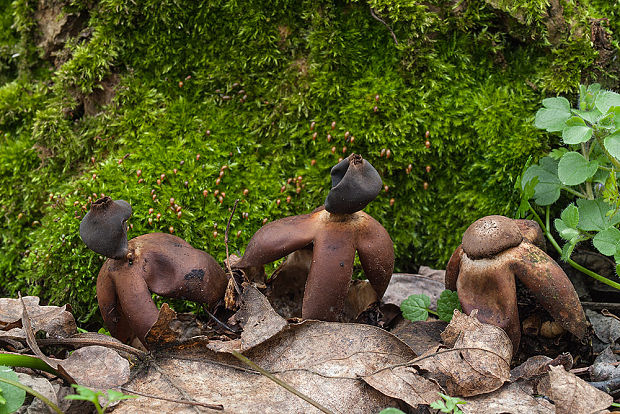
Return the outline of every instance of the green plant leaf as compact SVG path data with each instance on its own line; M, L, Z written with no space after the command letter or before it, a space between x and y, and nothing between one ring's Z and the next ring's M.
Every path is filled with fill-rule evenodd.
M573 112L582 118L586 121L591 124L595 124L601 116L602 115L600 111L596 109L592 109L594 110L585 111L579 110L573 110Z
M592 161L588 161L579 153L572 151L565 154L559 162L558 167L558 177L563 184L568 185L577 185L582 183L595 174L598 168L598 163L596 160Z
M537 128L545 130L549 132L558 132L562 131L565 127L565 122L571 117L571 113L567 111L560 109L554 109L542 108L537 111L534 124Z
M577 116L573 116L566 121L566 125L567 127L580 126L586 126L586 124L584 120L581 117Z
M587 142L592 136L593 131L591 127L585 126L567 126L562 131L562 136L564 143L572 145Z
M597 121L597 125L600 127L607 129L614 129L615 127L615 120L616 116L615 109L619 107L613 107L606 115L602 117Z
M542 103L545 108L552 109L560 110L566 112L570 112L570 103L566 98L562 97L555 97L543 99Z
M565 225L572 228L577 228L579 220L579 212L578 207L571 203L563 210L561 214L561 218Z
M568 261L570 258L578 240L577 236L569 241L562 247L561 258L564 261Z
M618 248L620 241L620 230L614 227L607 228L609 229L598 232L592 240L593 244L599 252L605 255L610 256L615 254Z
M579 220L578 229L585 231L601 231L620 223L620 214L616 214L612 216L608 216L608 213L613 211L605 201L601 199L590 200L582 199L577 199L577 206L579 210Z
M555 160L557 160L559 161L563 155L569 151L567 148L563 147L559 148L557 148L552 150L548 155L550 157Z
M535 188L534 201L541 206L552 204L557 201L560 195L561 183L557 175L558 167L558 162L550 157L545 157L540 160L539 165L533 165L528 168L523 175L522 182L523 187L535 177L539 178Z
M399 409L391 407L390 407L382 410L381 410L379 414L405 414L404 412Z
M610 154L616 159L620 160L620 131L618 131L608 136L604 139L604 143L605 147Z
M567 225L562 219L555 219L554 222L555 227L561 237L565 240L571 240L579 235L579 231L577 229Z
M430 299L427 295L421 294L415 294L410 296L402 302L400 307L404 317L411 321L423 321L428 319L428 309L430 305Z
M437 301L437 312L440 319L447 322L450 322L453 316L454 309L462 310L458 296L457 292L446 289L440 295Z
M138 398L138 396L134 395L128 395L121 392L113 389L109 389L108 391L107 389L107 396L108 402L113 402L128 399Z
M606 114L610 108L616 106L620 106L620 94L612 91L602 91L596 96L595 103L596 108L603 114Z
M584 85L580 85L580 109L587 110L591 110L595 105L595 100L599 92L601 87L599 83L595 83L588 86L587 89Z
M6 414L13 413L23 405L26 395L25 391L12 385L0 382L0 392L6 403L0 405L0 414ZM16 373L8 367L4 366L0 366L0 377L18 382L19 379Z

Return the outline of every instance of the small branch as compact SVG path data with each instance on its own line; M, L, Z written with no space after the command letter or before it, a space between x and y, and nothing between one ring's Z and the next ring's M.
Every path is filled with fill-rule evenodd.
M257 365L249 359L240 353L233 350L232 353L238 359L268 378L287 390L305 401L309 403L321 411L327 414L332 414L334 413L309 397L303 394L291 386L267 371Z
M202 306L203 309L211 319L215 322L221 327L231 332L237 332L234 330L229 326L214 316L207 308L206 304L203 303Z
M400 44L399 43L394 32L386 22L376 15L372 7L370 7L370 12L373 18L374 18L383 24L390 32L396 45Z
M123 392L154 399L156 399L175 403L195 406L199 406L211 409L220 411L224 409L223 405L219 404L215 404L203 403L195 401L176 399L164 397L143 393L123 387L118 388Z
M234 204L226 226L224 242L225 242L226 260L226 265L231 278L235 286L235 288L238 294L241 295L241 291L237 283L231 268L230 263L229 248L228 244L229 240L229 230L232 218L234 215L239 199L236 199Z
M587 382L592 386L609 394L620 389L620 377L616 377L608 380L595 382Z

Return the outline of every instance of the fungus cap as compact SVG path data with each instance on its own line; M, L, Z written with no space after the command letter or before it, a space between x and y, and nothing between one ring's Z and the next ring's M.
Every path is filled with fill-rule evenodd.
M489 258L509 248L519 245L523 241L523 236L518 225L512 219L502 216L496 215L492 215L481 218L470 225L465 232L462 239L462 247L467 256L473 259Z
M382 187L382 180L375 168L359 154L352 154L331 169L332 187L325 201L325 210L331 213L338 214L350 214L361 210L378 195Z
M131 215L132 209L129 203L123 200L118 200L114 201L109 197L106 196L92 203L90 211L85 216L80 224L80 236L88 248L109 258L116 259L124 259L128 252L127 229L127 221Z

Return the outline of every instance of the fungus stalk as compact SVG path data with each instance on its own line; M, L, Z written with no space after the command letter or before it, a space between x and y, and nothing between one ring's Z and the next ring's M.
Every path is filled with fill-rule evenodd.
M549 314L564 328L580 339L585 338L587 331L587 324L581 304L573 286L561 267L543 251L544 245L544 237L538 224L529 220L514 220L501 216L488 216L475 221L463 235L462 243L452 255L446 268L445 284L447 289L456 290L464 312L468 314L474 309L479 309L478 316L480 321L498 326L505 330L511 339L516 354L520 342L521 328L518 314L515 276L519 279Z
M146 347L145 338L149 330L157 320L159 312L152 298L152 293L167 297L190 300L212 306L223 297L227 282L226 276L223 270L209 254L194 248L182 239L171 234L159 233L146 234L127 241L126 222L131 214L131 206L123 200L112 201L108 196L96 201L81 223L80 232L82 239L90 249L109 258L101 268L97 280L97 299L104 322L112 335L124 342L128 342L136 336Z
M386 230L373 218L360 210L376 197L382 186L381 179L374 167L359 155L353 154L331 168L332 186L324 205L308 214L284 218L265 225L252 237L241 260L235 267L243 269L264 265L310 245L313 250L312 262L305 287L302 309L302 318L335 321L340 318L351 279L356 250L365 274L379 299L383 296L392 274L394 259L393 244Z

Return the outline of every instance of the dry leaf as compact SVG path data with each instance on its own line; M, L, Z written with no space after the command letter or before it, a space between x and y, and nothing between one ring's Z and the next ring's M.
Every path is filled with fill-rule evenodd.
M595 388L575 375L565 371L563 367L557 366L551 366L549 373L549 388L546 395L552 399L555 405L557 414L575 414L596 413L609 407L613 402L613 398L608 394Z
M359 316L365 311L371 308L372 305L378 303L377 293L367 280L354 280L350 285L345 302L344 308L343 321L356 321Z
M597 356L591 368L591 381L603 381L620 377L620 366L617 366L617 358L610 346L609 346Z
M39 306L39 297L33 296L27 296L22 298L25 304L32 327L35 333L38 331L45 331L51 337L69 337L77 332L76 324L72 314L66 310L66 305L61 307L53 306ZM3 329L8 329L17 327L21 327L22 309L22 303L20 299L0 298L0 323L8 325Z
M608 344L616 342L620 337L620 321L615 318L602 315L598 312L593 311L587 308L585 312L590 321L594 330L596 337L604 343Z
M400 306L403 300L414 294L426 294L431 300L430 309L436 309L437 300L442 292L445 288L443 277L444 271L433 271L430 269L421 267L419 271L426 270L429 276L417 274L393 274L387 289L382 299L383 303L392 303ZM438 274L441 280L435 279Z
M330 322L310 321L292 325L282 324L283 319L267 306L265 298L255 288L245 287L241 311L235 317L245 328L240 341L211 341L207 347L171 347L164 353L156 353L153 360L142 365L142 373L134 378L126 387L139 392L223 405L227 413L275 413L290 412L309 413L318 412L315 408L265 377L244 366L226 351L243 348L245 356L292 386L335 412L358 413L373 413L390 406L397 407L402 403L373 389L359 379L387 367L405 363L413 358L414 354L408 346L389 333L374 326ZM165 401L141 398L122 402L114 412L125 413L195 412L195 408Z
M213 332L208 327L198 320L194 314L186 313L177 314L174 310L171 309L167 303L163 303L159 311L158 319L147 333L145 340L149 347L149 349L162 348L192 340L203 342L207 342L207 335Z
M476 318L476 309L469 317L455 309L454 317L442 335L446 344L454 344L451 350L446 350L423 357L416 358L413 364L429 372L428 376L436 380L445 388L449 395L466 397L491 392L501 387L510 377L510 361L512 357L512 343L504 331L496 326L481 323Z
M531 379L546 375L549 370L549 366L561 365L567 370L571 370L573 363L573 359L571 355L567 353L562 353L554 359L541 355L532 356L520 365L511 370L510 382L514 382L520 379L530 380Z
M509 384L491 393L470 398L467 399L467 404L459 405L464 414L495 414L499 413L514 414L555 414L554 406L550 402L543 398L535 398L530 395L530 391L528 387L524 390L520 382Z
M129 362L112 349L96 345L81 348L76 350L66 359L61 363L63 368L75 379L78 384L93 388L106 390L107 389L117 387L127 382L130 375Z
M20 383L33 389L48 399L54 404L58 405L58 399L53 386L47 379L39 377L35 377L27 374L18 372L17 374ZM36 397L29 406L24 406L18 410L18 414L22 411L23 413L32 414L49 414L54 412L48 406Z
M256 288L250 285L244 285L241 300L241 305L239 310L231 319L231 323L240 325L243 329L241 336L241 348L237 350L242 352L250 348L267 340L284 329L287 324L285 319L276 313L265 296L260 293Z
M441 343L441 332L446 328L447 323L443 321L416 321L412 322L406 319L401 319L390 332L403 341L418 355L422 354Z
M428 405L441 397L437 394L443 391L439 385L421 376L415 368L407 366L400 366L392 368L385 369L371 375L363 378L364 381L374 388L386 395L403 400L412 407L424 404Z

